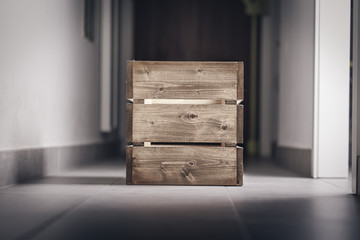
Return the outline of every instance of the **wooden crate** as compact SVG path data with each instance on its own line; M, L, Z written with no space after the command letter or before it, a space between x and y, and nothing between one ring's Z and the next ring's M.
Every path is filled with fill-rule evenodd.
M243 143L243 106L239 104L243 99L243 62L165 62L143 61L127 61L127 78L126 97L131 103L127 103L127 138L126 157L127 165L126 180L127 184L162 184L185 185L243 185L243 149L237 145Z

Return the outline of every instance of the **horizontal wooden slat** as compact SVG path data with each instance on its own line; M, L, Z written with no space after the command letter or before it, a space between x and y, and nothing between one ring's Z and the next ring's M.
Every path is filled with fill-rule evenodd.
M237 105L194 105L188 104L184 105L160 104L133 104L133 122L132 127L133 133L132 138L133 142L194 142L213 143L220 142L237 143Z
M131 182L134 184L162 184L185 185L237 185L237 149L234 147L202 147L198 146L180 147L157 147L133 147L132 154L132 177Z
M212 99L214 100L219 99L238 100L242 96L243 78L239 79L242 73L238 73L239 69L243 65L236 62L167 62L145 61L134 61L132 64L133 70L127 69L132 73L128 75L133 77L132 81L127 81L133 85L126 89L133 92L132 97L135 99ZM126 95L131 97L131 94ZM133 87L133 89L128 88Z

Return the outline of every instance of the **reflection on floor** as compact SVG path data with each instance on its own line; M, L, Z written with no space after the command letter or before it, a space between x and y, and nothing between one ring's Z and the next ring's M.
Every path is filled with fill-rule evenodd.
M244 187L156 186L125 186L125 170L123 162L119 160L89 166L59 175L6 188L0 190L0 239L171 239L328 239L360 239L360 199L350 194L346 187L346 180L330 180L301 178L266 162L253 160L245 165Z

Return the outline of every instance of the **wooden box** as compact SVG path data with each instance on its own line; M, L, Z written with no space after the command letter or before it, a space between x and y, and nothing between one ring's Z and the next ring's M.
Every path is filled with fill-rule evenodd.
M131 102L126 105L127 117L127 136L126 159L127 165L126 180L127 184L162 184L185 185L243 185L243 149L237 145L243 143L243 106L239 104L243 99L243 62L164 62L142 61L127 61L127 78L126 97Z

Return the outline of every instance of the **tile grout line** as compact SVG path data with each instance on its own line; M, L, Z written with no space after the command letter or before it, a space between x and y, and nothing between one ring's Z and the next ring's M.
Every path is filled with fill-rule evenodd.
M320 179L318 180L322 180L321 181L330 185L339 189L345 190L349 190L346 188L344 188L340 186L330 182L325 179L318 178Z
M226 186L224 187L228 198L231 204L236 220L240 228L242 235L243 239L248 240L252 239L251 238L251 236L242 218L238 212L236 207L228 191Z

